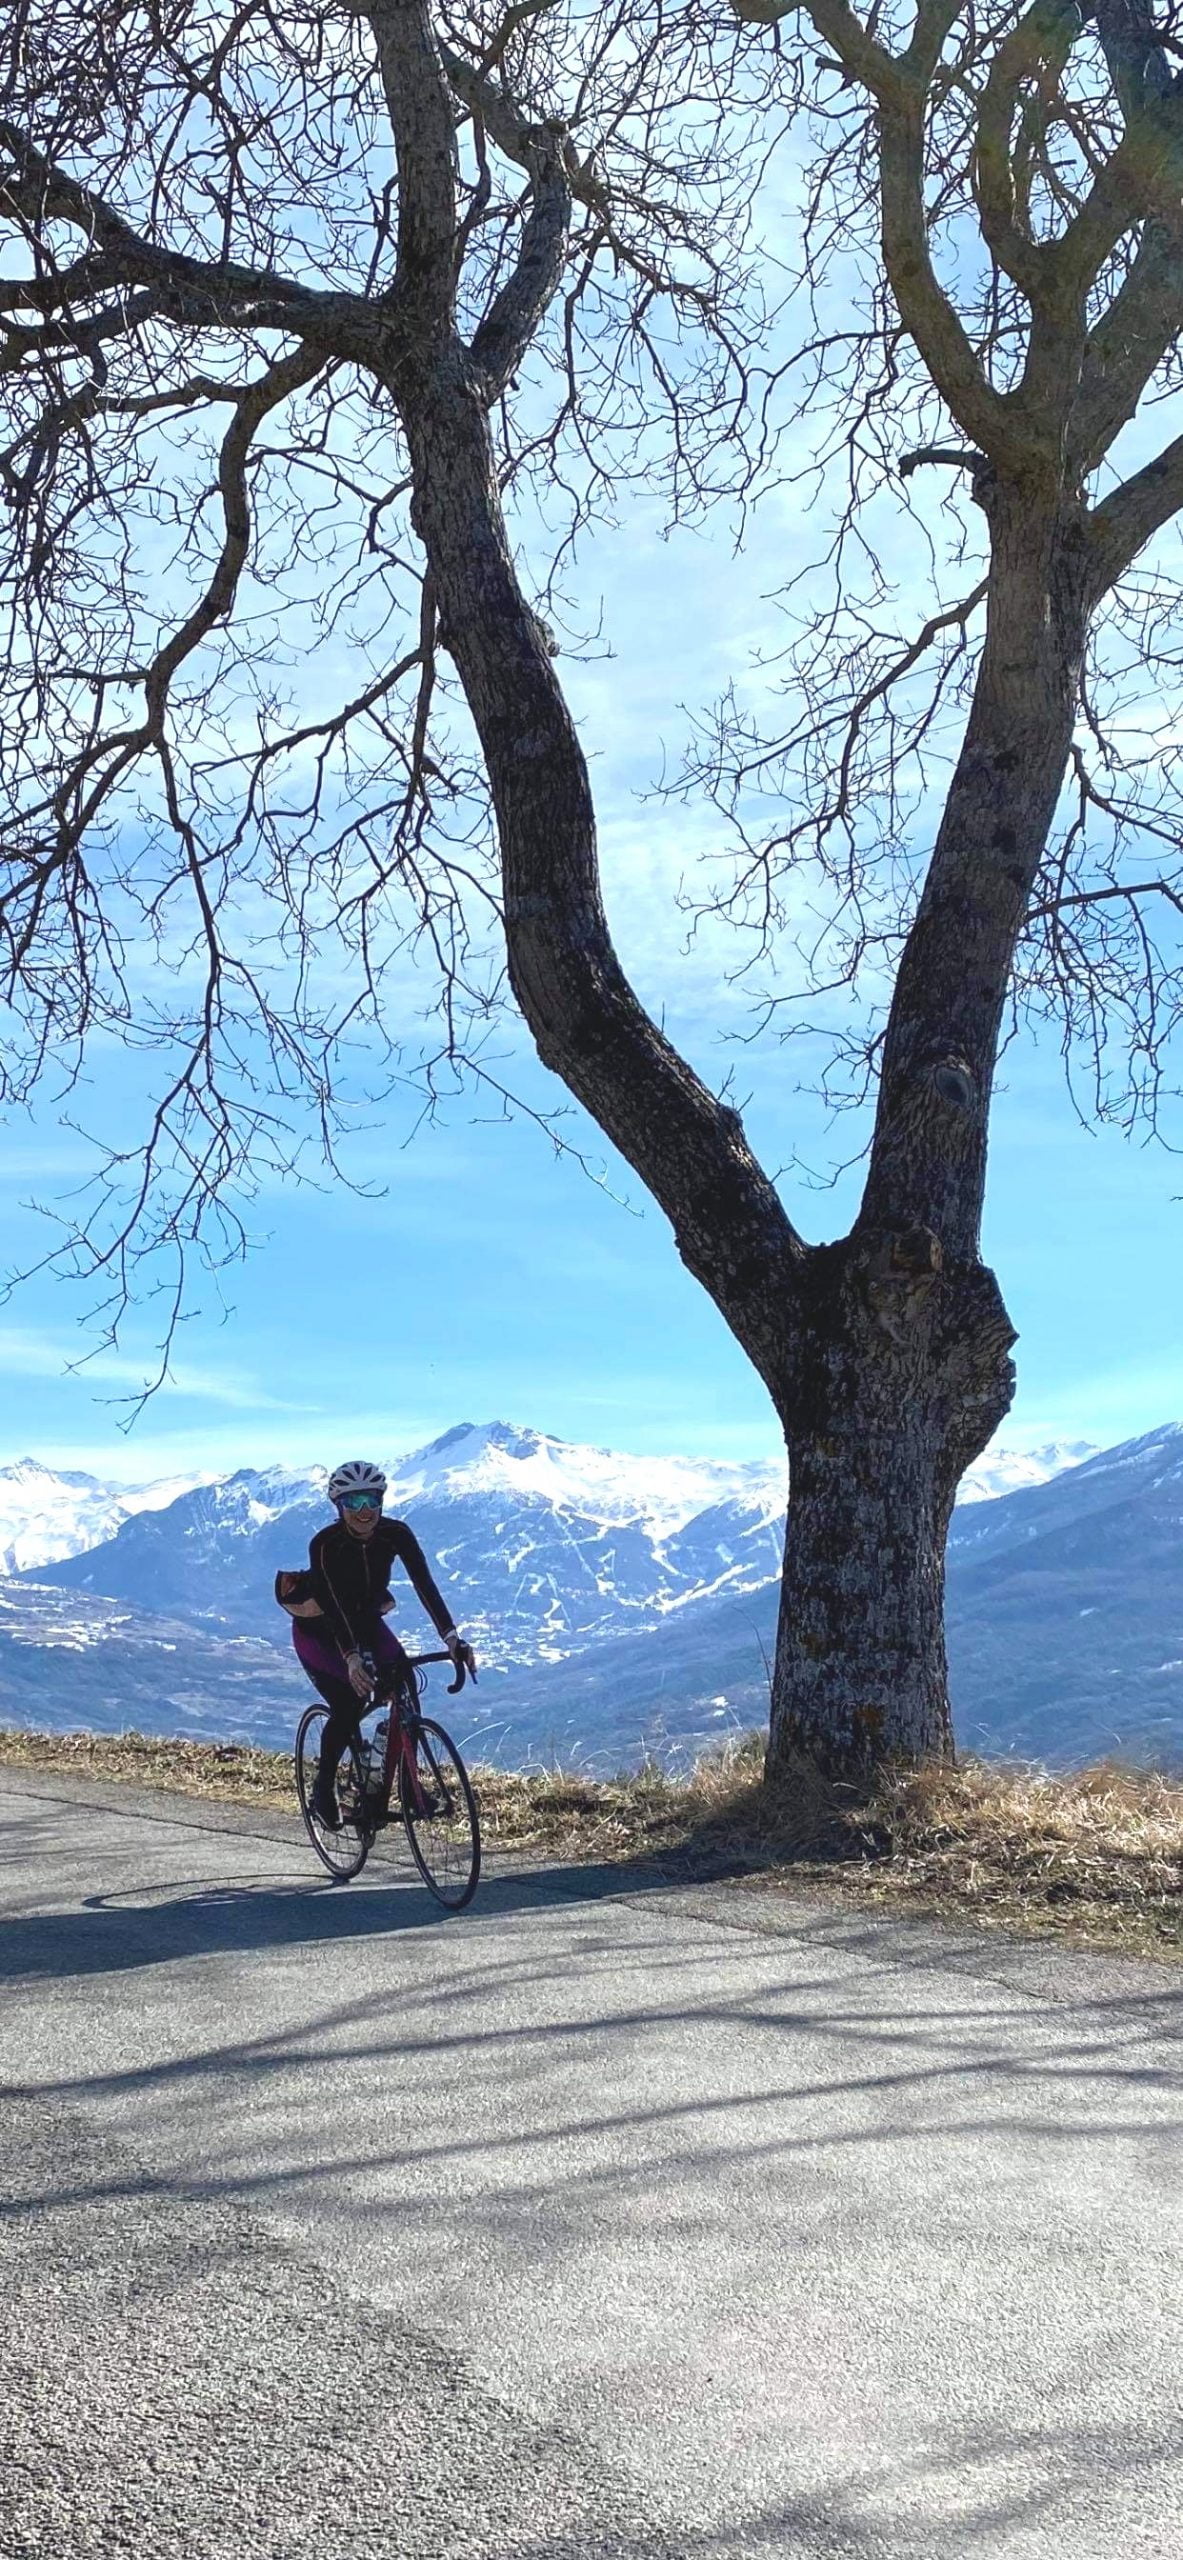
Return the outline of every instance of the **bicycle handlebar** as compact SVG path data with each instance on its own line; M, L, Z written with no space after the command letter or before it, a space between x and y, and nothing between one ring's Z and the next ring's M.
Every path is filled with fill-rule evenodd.
M405 1657L407 1667L413 1672L426 1665L455 1661L456 1677L447 1686L449 1695L455 1695L464 1687L466 1676L471 1676L475 1684L477 1675L474 1667L470 1673L463 1659L456 1661L450 1650L435 1650ZM390 1692L382 1686L378 1666L371 1655L363 1654L361 1658L366 1667L372 1683L370 1696L372 1706Z
M413 1670L426 1665L454 1661L450 1651L445 1650L407 1656L409 1664ZM466 1665L461 1660L455 1664L457 1677L447 1685L449 1695L457 1694L464 1685L467 1674ZM472 1675L475 1682L475 1670Z

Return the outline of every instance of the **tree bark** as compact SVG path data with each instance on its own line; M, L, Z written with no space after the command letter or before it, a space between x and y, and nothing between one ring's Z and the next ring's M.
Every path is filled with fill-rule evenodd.
M900 965L886 1037L877 1119L863 1203L851 1238L810 1257L803 1283L805 1313L795 1369L799 1385L780 1405L790 1460L790 1509L771 1714L769 1768L785 1771L804 1756L835 1778L860 1786L887 1757L913 1762L953 1751L943 1630L944 1544L957 1482L1002 1420L1013 1396L1012 1329L995 1280L978 1257L988 1118L1003 1009L1015 948L1068 764L1092 591L1091 560L1080 510L1044 504L1030 488L999 487L989 477L981 491L991 519L993 560L987 638L971 713L922 898Z
M790 1498L770 1721L769 1768L782 1774L804 1759L833 1779L862 1786L886 1758L912 1762L952 1756L952 1729L943 1630L945 1539L956 1488L965 1467L985 1447L1011 1402L1013 1331L993 1275L980 1264L946 1266L937 1237L922 1229L883 1236L864 1232L810 1257L806 1338L797 1363L805 1385L785 1412Z

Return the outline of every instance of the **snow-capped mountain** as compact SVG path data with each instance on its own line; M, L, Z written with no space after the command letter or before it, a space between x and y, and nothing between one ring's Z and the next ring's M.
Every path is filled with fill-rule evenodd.
M125 1520L143 1510L164 1508L207 1478L197 1473L158 1479L139 1486L117 1486L81 1472L53 1470L28 1457L0 1468L0 1574L10 1574L80 1554L114 1537Z
M732 1502L772 1517L784 1513L785 1469L783 1458L742 1462L672 1457L641 1457L558 1440L535 1430L495 1422L485 1426L460 1424L422 1450L388 1463L391 1508L439 1496L489 1492L540 1497L558 1507L614 1525L643 1518L656 1541L678 1532L697 1516ZM965 1474L958 1502L980 1501L1037 1484L1095 1454L1095 1443L1062 1440L1025 1452L991 1449Z
M425 1448L389 1463L388 1510L410 1517L458 1611L493 1656L505 1662L556 1659L629 1623L653 1623L666 1611L723 1588L756 1588L779 1569L784 1498L783 1468L666 1458L650 1461L565 1444L530 1429L461 1425ZM198 1487L160 1511L142 1512L89 1551L39 1565L36 1578L144 1608L172 1611L227 1632L287 1638L270 1592L277 1567L301 1563L313 1532L329 1517L323 1469L248 1471Z
M722 1730L765 1720L781 1553L784 1481L777 1465L627 1458L495 1423L461 1426L389 1466L389 1508L410 1517L485 1665L479 1691L465 1695L462 1734L482 1754L515 1766L541 1755L604 1770L627 1764L651 1745L682 1761ZM1116 1746L1183 1758L1183 1424L1102 1453L1063 1441L1033 1453L991 1452L964 1487L949 1542L949 1643L958 1731L965 1742L1072 1762ZM0 1719L212 1732L288 1739L304 1689L270 1590L277 1565L298 1563L327 1511L323 1468L246 1470L125 1518L101 1545L0 1584ZM413 1646L426 1630L408 1592L396 1624Z
M656 1544L680 1532L698 1515L730 1500L773 1512L784 1507L784 1461L732 1462L681 1457L642 1457L559 1440L532 1429L496 1422L483 1426L460 1424L423 1449L388 1463L388 1507L409 1510L423 1501L477 1495L542 1501L553 1508L598 1521L605 1527L642 1521Z
M1054 1526L1057 1532L1088 1522L1110 1520L1114 1535L1119 1534L1119 1524L1147 1501L1166 1497L1168 1517L1180 1518L1178 1506L1183 1497L1183 1422L1174 1422L1107 1450L1093 1452L1045 1484L1016 1487L1013 1497L997 1508L954 1517L949 1541L949 1556L979 1562L1039 1541Z
M536 1431L495 1423L457 1426L422 1450L387 1460L390 1508L410 1512L423 1503L486 1495L502 1500L539 1500L557 1511L616 1528L639 1522L655 1546L679 1535L693 1519L731 1503L766 1521L783 1511L785 1470L780 1459L742 1463L680 1457L646 1458L561 1441ZM90 1552L112 1541L127 1521L147 1511L164 1511L196 1489L216 1490L221 1527L227 1536L246 1536L288 1512L323 1508L328 1469L321 1465L241 1471L230 1478L207 1469L126 1486L77 1471L53 1469L28 1456L0 1468L0 1574L16 1573ZM991 1451L966 1475L958 1500L976 1503L1034 1485L1094 1454L1085 1441L1058 1441L1029 1452Z
M650 1626L711 1598L763 1588L780 1570L785 1500L784 1462L644 1458L563 1442L528 1427L460 1424L424 1448L387 1462L389 1511L409 1517L461 1615L495 1662L557 1661L628 1628ZM73 1550L36 1564L37 1577L146 1608L169 1610L230 1633L284 1636L270 1593L276 1568L301 1562L312 1533L328 1517L324 1468L248 1470L195 1487L167 1505L142 1509L84 1552ZM985 1501L1013 1479L1026 1484L1077 1458L1085 1444L1062 1445L1021 1458L997 1452L966 1484L967 1499Z
M1056 1440L1026 1452L989 1449L967 1472L957 1493L958 1508L1036 1487L1097 1455L1096 1445L1083 1440Z

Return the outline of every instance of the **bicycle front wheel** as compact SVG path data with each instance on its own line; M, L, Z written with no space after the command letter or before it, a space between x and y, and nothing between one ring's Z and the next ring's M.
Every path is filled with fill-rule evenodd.
M428 1719L414 1719L399 1766L400 1800L409 1845L422 1879L435 1898L448 1910L459 1911L470 1902L479 1880L481 1857L478 1814L470 1782L460 1755L442 1727Z
M336 1791L339 1828L330 1830L315 1814L312 1801L320 1755L321 1739L329 1711L321 1704L307 1709L299 1726L295 1749L295 1772L297 1791L305 1826L317 1856L336 1881L348 1881L361 1871L373 1842L375 1828L368 1817L365 1781L354 1745L349 1743L338 1768Z

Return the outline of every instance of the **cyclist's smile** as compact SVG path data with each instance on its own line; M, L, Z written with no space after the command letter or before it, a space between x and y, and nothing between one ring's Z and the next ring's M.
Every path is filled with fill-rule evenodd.
M366 1540L372 1535L381 1515L379 1506L373 1505L362 1509L342 1508L341 1516L348 1530L354 1535Z

